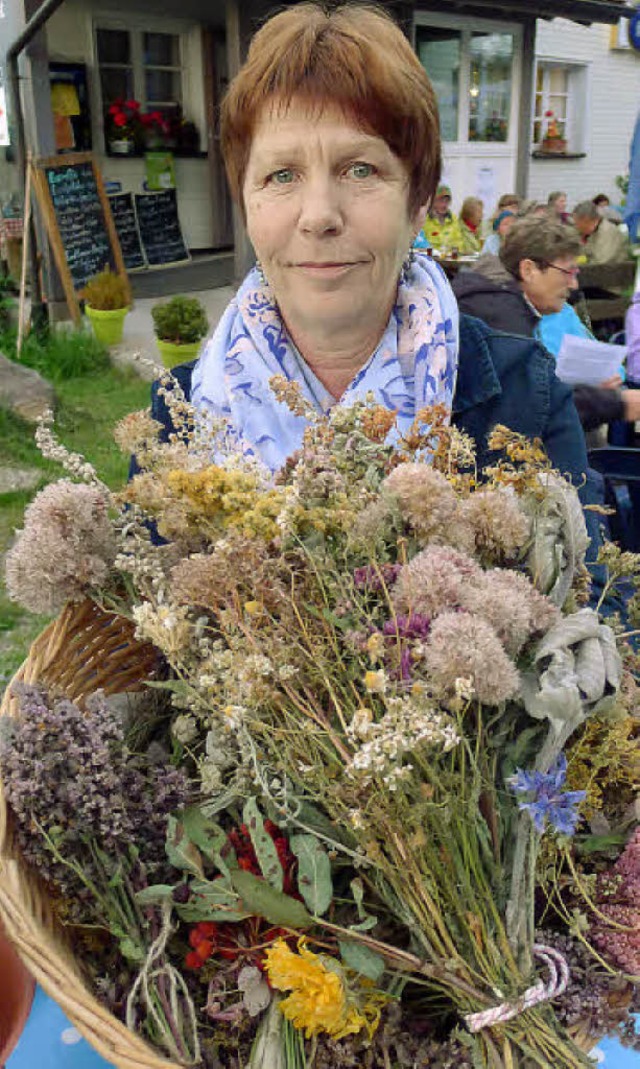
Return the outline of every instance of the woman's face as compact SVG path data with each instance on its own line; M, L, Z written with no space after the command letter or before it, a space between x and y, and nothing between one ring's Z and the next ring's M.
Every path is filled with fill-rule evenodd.
M273 108L264 113L254 133L243 190L248 234L288 327L306 331L321 326L324 332L379 321L382 309L387 317L394 300L401 268L427 209L423 206L411 219L408 212L409 181L405 168L383 139L363 132L336 107L329 106L317 115L305 102L293 100L286 110Z
M554 203L554 207L556 211L559 215L565 213L567 208L567 197L564 193L557 197Z
M512 227L516 220L515 214L510 214L502 219L498 226L498 233L501 239L503 239Z

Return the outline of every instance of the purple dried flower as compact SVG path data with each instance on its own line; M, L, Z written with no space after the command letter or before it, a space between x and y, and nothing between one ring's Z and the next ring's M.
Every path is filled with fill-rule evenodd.
M355 586L360 589L364 589L371 593L382 591L385 586L389 587L394 584L401 570L401 565L384 563L380 565L368 565L354 569L353 575Z
M427 615L420 613L410 613L408 614L400 614L391 618L384 623L382 631L385 636L404 638L424 638L428 634L430 627L431 620Z
M17 839L25 860L64 890L76 885L68 866L54 859L39 832L38 826L53 840L65 860L77 860L85 871L90 871L91 853L88 844L94 843L107 854L112 856L136 846L143 866L155 873L166 863L164 846L167 816L186 805L189 794L188 782L182 772L173 768L153 766L146 758L131 757L126 747L122 726L101 695L94 696L84 712L68 699L51 699L42 688L21 685L13 688L20 698L20 714L12 721L10 737L0 745L0 768L7 799L15 820Z
M567 767L566 757L562 753L546 774L538 771L526 772L520 769L507 782L510 790L517 795L531 794L533 798L528 801L519 801L519 810L529 812L536 830L541 834L545 831L547 824L563 835L573 836L580 815L578 808L586 796L587 791L562 791L566 779Z

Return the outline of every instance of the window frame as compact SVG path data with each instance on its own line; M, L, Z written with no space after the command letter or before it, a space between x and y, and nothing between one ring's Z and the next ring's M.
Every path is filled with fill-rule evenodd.
M444 149L453 153L464 152L471 155L512 155L518 147L519 111L522 88L522 67L523 27L520 23L485 19L472 19L467 17L420 11L415 11L413 23L413 46L418 56L418 37L421 29L431 27L461 32L460 67L458 85L459 100L457 140L443 142ZM471 84L471 39L475 34L510 34L513 38L513 49L511 71L511 103L509 115L509 134L506 141L482 141L469 139L469 124L470 114L469 99Z
M556 108L550 108L550 99L564 94L550 93L550 83L551 73L555 70L561 70L566 73L567 79L566 104L563 136L567 143L567 153L582 153L586 152L587 118L590 110L588 106L588 80L589 64L585 62L567 61L559 57L537 56L534 70L534 83L532 97L532 113L529 134L531 151L536 152L540 151L545 130L544 115L547 110L553 110L556 114ZM536 99L538 95L538 77L541 70L543 74L543 81L540 121L536 112ZM535 138L535 126L539 120L541 124L539 140ZM577 107L582 100L582 108Z
M106 152L106 140L104 130L104 120L106 105L103 96L97 37L98 30L116 30L128 33L130 42L130 63L120 65L124 67L130 66L133 73L133 98L139 101L143 111L160 109L167 104L146 101L146 70L169 69L179 72L181 95L180 103L185 114L188 110L189 82L186 60L186 39L193 27L192 23L180 20L163 20L155 24L151 31L147 20L135 15L126 18L106 12L91 15L91 35L95 76L93 80L93 96L94 114L99 124L99 137ZM168 68L163 65L144 63L143 33L163 33L176 37L178 41L179 67ZM112 64L104 64L108 69Z

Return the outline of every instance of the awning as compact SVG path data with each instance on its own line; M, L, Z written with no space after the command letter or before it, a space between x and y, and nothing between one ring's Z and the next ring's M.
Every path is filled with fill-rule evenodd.
M493 0L416 0L415 9L480 15L490 10L494 18L499 12L499 17L506 20L510 18L546 18L562 17L582 24L599 23L616 24L619 19L630 16L637 10L636 6L617 0L500 0L500 4Z

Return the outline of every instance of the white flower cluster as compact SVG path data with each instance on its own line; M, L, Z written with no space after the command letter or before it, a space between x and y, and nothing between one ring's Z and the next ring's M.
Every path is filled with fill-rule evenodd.
M76 478L88 483L93 483L99 486L110 496L110 491L98 478L95 468L80 454L70 452L57 438L52 429L54 418L52 410L46 410L38 421L35 437L36 444L44 458L57 462L68 472Z
M386 703L387 711L378 723L369 718L367 709L358 710L351 726L350 734L362 740L362 744L355 753L347 771L353 777L368 783L375 776L380 776L388 790L395 791L402 781L410 776L412 769L411 764L403 764L403 758L425 746L438 747L444 754L460 741L452 720L444 713L431 707L424 697L418 696L387 698Z
M191 625L188 618L188 606L169 606L161 605L155 606L148 602L143 602L133 607L133 618L136 625L136 638L146 639L161 650L170 659L189 647L191 636Z

